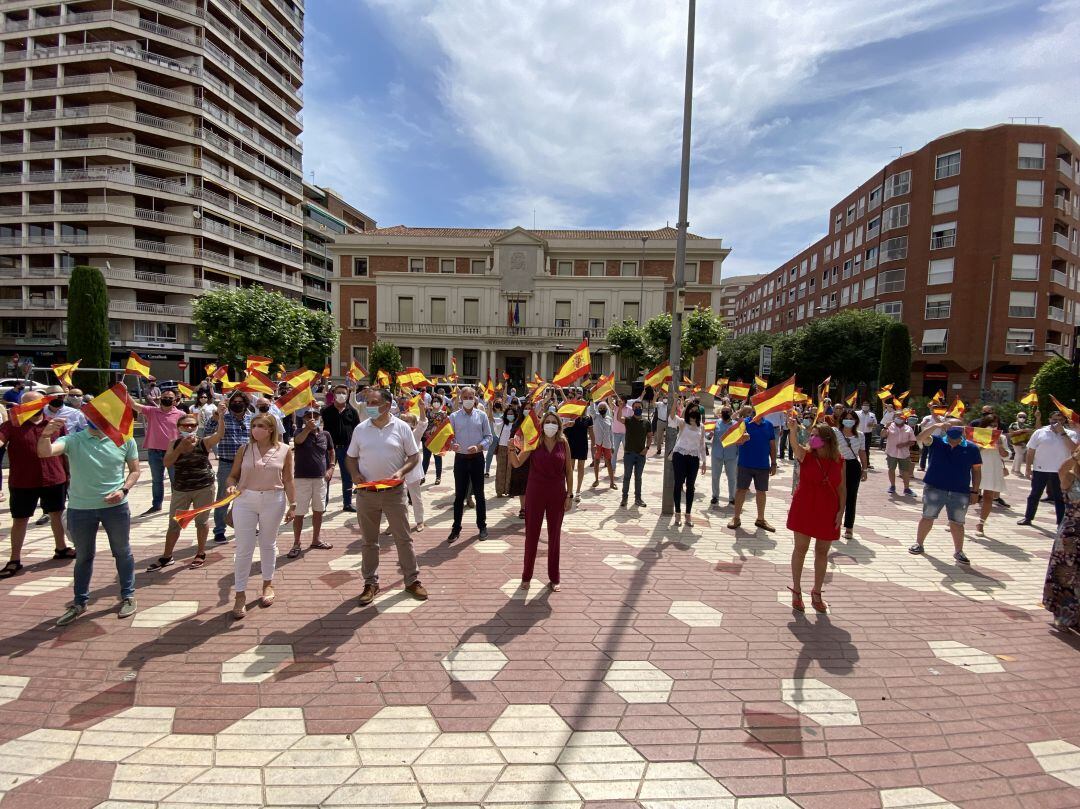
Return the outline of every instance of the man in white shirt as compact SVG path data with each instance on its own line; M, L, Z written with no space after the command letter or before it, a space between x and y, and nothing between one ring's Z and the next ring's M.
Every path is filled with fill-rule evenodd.
M662 393L658 393L654 410L653 427L654 443L656 451L654 455L659 456L662 454L663 443L666 436L668 417L668 401L667 394Z
M945 418L944 413L933 413L922 418L920 422L918 434L936 425L944 422ZM919 471L925 472L929 453L929 445L923 443L921 447L919 465Z
M1078 440L1077 432L1065 428L1066 418L1059 412L1054 412L1049 416L1050 425L1035 430L1028 442L1025 454L1026 471L1031 481L1031 488L1024 517L1017 521L1019 525L1030 525L1035 515L1044 490L1049 489L1049 493L1054 502L1058 525L1063 521L1065 509L1058 473L1059 469L1076 448Z
M870 402L864 402L860 410L857 414L858 421L857 430L863 436L864 444L864 448L868 461L870 457L871 436L878 426L878 421L870 406ZM885 421L884 424L891 424L891 421Z
M410 425L390 414L392 396L389 390L372 388L366 391L366 418L354 429L346 454L346 465L354 483L396 480L398 484L378 490L361 489L357 491L356 509L362 534L362 574L366 583L358 602L361 607L370 605L379 591L378 576L379 555L378 538L382 517L386 516L397 548L399 564L404 574L405 590L418 600L427 600L428 594L419 579L419 572L408 520L404 481L406 474L417 465L420 455L419 447Z

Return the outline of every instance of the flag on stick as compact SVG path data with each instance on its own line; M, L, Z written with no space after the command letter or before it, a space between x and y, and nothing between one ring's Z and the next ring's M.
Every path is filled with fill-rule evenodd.
M751 401L755 408L756 414L754 420L759 423L765 415L783 410L789 410L793 404L795 388L795 375L783 383L761 392L752 397Z
M665 362L655 368L646 375L644 379L644 385L653 387L655 389L672 378L672 371L669 362Z
M446 420L440 428L433 433L427 440L426 445L431 453L439 455L445 454L448 448L452 444L454 437L454 430L449 420Z
M24 404L19 404L12 406L9 410L9 416L20 426L24 424L29 420L33 418L45 408L51 399L51 397L44 397L35 401Z
M150 365L140 358L135 352L131 352L127 361L125 368L126 372L135 374L146 379L150 379Z
M263 373L256 370L248 372L245 378L238 386L240 390L252 393L258 393L273 394L275 390L273 382Z
M729 447L737 443L743 436L747 435L746 423L745 420L740 420L737 427L728 430L721 440L722 447Z
M764 390L768 388L768 381L760 376L755 374L754 381L754 385L760 390Z
M376 375L376 386L388 388L391 386L391 379L389 374L385 369L380 369Z
M523 449L527 451L534 450L539 444L540 436L541 432L539 420L533 410L529 410L522 422L521 429L521 433L523 441Z
M615 376L613 372L612 374L605 376L601 376L589 394L593 402L602 400L602 399L615 393L614 380Z
M229 504L239 496L240 492L235 492L211 504L195 509L177 511L174 515L174 519L178 524L181 530L187 527L194 519L198 515Z
M970 426L965 429L965 437L981 449L990 449L997 445L1001 432L999 429L984 427L974 427Z
M315 404L315 398L311 389L311 382L307 381L291 389L289 392L278 398L276 404L284 416L295 412L301 408L311 406Z
M738 379L737 381L729 383L728 388L728 392L731 397L735 399L746 399L750 393L750 386Z
M1052 394L1050 397L1056 409L1060 412L1071 422L1080 422L1080 417L1076 412L1060 403Z
M114 442L117 446L121 446L132 437L134 428L134 413L127 389L121 382L113 386L83 406L82 412L92 424Z
M568 400L561 405L557 411L557 415L575 419L583 415L587 404L584 400L578 399Z
M1019 401L1020 403L1026 406L1038 406L1038 397L1036 391L1033 389Z
M272 358L254 355L246 357L246 369L248 372L257 371L265 374L269 372L269 368L272 362Z
M72 378L72 373L77 370L82 360L81 359L71 363L63 363L51 365L52 369L62 384L69 387L73 385Z
M562 366L553 379L553 384L560 387L569 386L591 372L591 364L588 339L584 339ZM509 375L504 375L507 379Z
M177 388L181 395L185 398L192 398L194 391L194 389L187 385L183 383L177 383Z
M962 400L958 396L955 401L951 409L946 413L947 417L954 418L962 418L965 411L966 407Z

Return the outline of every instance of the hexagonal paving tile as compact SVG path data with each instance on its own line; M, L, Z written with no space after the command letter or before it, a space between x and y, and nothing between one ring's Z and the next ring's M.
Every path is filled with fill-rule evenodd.
M1005 672L1004 668L996 658L989 654L982 651L955 641L927 641L936 658L978 674Z
M1046 773L1060 780L1073 786L1080 787L1080 747L1059 739L1028 744L1028 748L1039 764Z
M647 661L613 661L603 681L629 703L660 703L667 702L672 688L673 680L665 673Z
M855 700L816 679L783 679L781 690L782 701L803 715L824 726L859 725L861 720Z
M692 627L720 627L723 614L717 610L699 601L673 601L668 613L673 617Z
M624 571L632 571L640 569L644 566L644 562L637 558L626 554L612 554L603 558L602 562L617 570Z
M481 542L473 543L470 547L480 554L500 554L510 550L511 546L508 541L497 539L492 539Z
M30 681L30 678L21 676L0 675L0 705L13 701L19 698L27 685Z
M162 627L181 620L195 614L198 610L199 601L168 601L136 613L132 622L132 626L136 627L153 628Z
M442 659L441 664L454 681L484 681L493 679L507 663L507 658L494 644L483 642L462 644L450 652Z
M292 645L277 645L265 644L256 646L222 663L221 682L226 683L257 683L269 679L279 667L292 660Z
M417 599L403 590L388 590L383 592L375 598L372 605L380 614L384 613L395 614L409 613L423 606L428 601Z
M548 588L542 584L534 580L529 588L525 589L521 588L521 583L520 579L512 579L500 587L500 590L512 600L528 604L536 600L545 596L548 592Z
M881 804L883 809L959 809L956 805L947 801L928 789L919 787L915 788L889 789L880 791Z
M792 593L786 589L777 591L777 602L791 608L791 603ZM808 592L804 590L803 599L807 614L813 614L817 612L813 609L810 603L810 596ZM826 614L832 614L831 604L827 604Z
M34 596L57 591L72 586L72 578L68 576L48 576L24 582L11 588L8 594L14 596Z

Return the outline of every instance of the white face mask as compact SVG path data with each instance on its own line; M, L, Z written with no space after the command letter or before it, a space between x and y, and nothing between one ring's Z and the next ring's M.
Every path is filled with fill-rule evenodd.
M347 394L337 393L339 394L335 394L335 402L339 404L344 404L347 402L348 398Z
M543 425L544 432L547 437L553 437L557 434L558 430L558 425L548 422Z
M474 399L466 399L462 401L462 405L465 410L469 410L473 409L476 403Z
M178 434L182 437L190 437L196 435L196 429L187 429L189 430L180 429Z

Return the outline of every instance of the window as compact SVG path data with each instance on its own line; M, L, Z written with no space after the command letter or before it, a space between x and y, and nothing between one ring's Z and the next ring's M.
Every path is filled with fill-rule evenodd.
M855 275L859 274L861 269L862 255L861 253L857 253L854 257L854 264L852 274Z
M859 283L854 283L851 287L851 301L853 304L858 302L859 300L860 287Z
M832 249L831 245L826 245L824 252L824 260L827 261L831 260L832 256Z
M818 254L815 252L811 257L810 266L809 268L811 272L816 271L818 264Z
M1039 273L1039 255L1035 254L1014 254L1012 257L1011 270L1011 280L1037 280Z
M364 277L368 276L368 259L365 257L353 257L353 275L357 277Z
M368 346L351 346L351 356L358 364L365 368L368 367Z
M605 303L602 301L596 301L588 303L588 329L603 329L605 322Z
M398 297L398 323L410 324L414 322L413 311L413 297Z
M605 275L605 262L601 261L593 261L588 264L589 271L589 275L595 277L601 277Z
M884 242L881 247L881 261L889 261L907 258L907 236L902 236L889 239Z
M806 290L807 286L806 282L802 282L799 286L797 292L797 298L802 299L806 294Z
M869 220L866 227L866 236L867 240L871 239L877 236L880 230L881 218L882 217L878 216Z
M417 273L421 273L425 271L425 262L423 258L409 258L409 272Z
M467 298L463 300L463 315L464 325L469 326L479 326L479 299L471 298Z
M843 223L843 214L839 212L835 215L833 232L838 233L842 229Z
M447 374L447 350L444 348L432 348L430 351L430 374L433 376L443 376Z
M956 222L949 222L931 226L931 240L930 244L931 250L951 248L955 246L956 240Z
M886 200L909 193L910 189L910 185L911 171L907 170L891 176L887 178L884 187L884 200Z
M941 214L956 211L958 207L959 186L951 186L946 188L936 189L934 191L932 211L933 215Z
M440 273L455 273L455 259L440 259Z
M906 274L906 270L902 268L878 273L878 294L884 294L903 291L905 286Z
M620 275L623 277L634 277L638 275L638 262L634 261L622 261L620 264Z
M1020 329L1008 328L1006 336L1006 343L1005 352L1009 354L1026 354L1030 351L1030 347L1034 342L1034 329Z
M862 296L864 300L874 297L876 293L876 276L872 276L864 280L863 285L863 292Z
M559 276L573 276L573 261L558 261L556 265L556 274Z
M1037 293L1034 291L1011 291L1009 297L1009 316L1019 318L1032 318L1036 317L1036 309L1037 305L1036 298Z
M351 328L356 329L369 329L369 301L366 299L354 299L351 301L352 313L352 323Z
M861 246L863 242L863 226L861 225L856 228L855 234L855 240L854 242L855 246Z
M555 301L555 317L554 326L557 328L569 328L571 324L571 301Z
M854 243L854 232L849 232L845 235L844 246L844 250L845 254L853 249Z
M470 270L471 274L476 274L481 275L486 274L487 268L487 263L485 259L472 259L470 262Z
M879 250L877 246L866 249L864 257L864 267L867 269L871 269L877 266Z
M1044 160L1045 146L1041 143L1020 143L1018 146L1018 169L1025 169L1042 170L1044 167Z
M896 228L906 227L909 222L909 203L905 203L885 209L884 214L884 225L883 230L888 230Z
M898 301L894 302L880 303L875 306L875 311L881 314L887 315L897 321L901 320L902 314L902 302Z
M699 280L698 270L698 266L697 262L687 262L684 269L685 281L688 284L697 284ZM795 270L793 267L792 272L792 278L795 278Z
M850 287L844 287L841 291L840 302L841 306L847 306L850 302Z
M859 198L858 203L857 218L861 218L865 214L866 208L866 197L864 196Z
M846 280L851 276L851 271L853 264L853 260L849 259L844 262L843 269L842 278Z
M961 153L958 149L957 151L943 155L938 156L936 159L935 179L944 179L960 174L960 167Z
M805 276L808 270L808 259L804 258L800 264L800 277Z
M947 352L948 329L926 329L923 333L921 348L923 354L943 354Z
M176 324L174 323L136 321L134 324L134 335L136 339L166 342L176 342Z
M954 258L931 260L929 265L927 285L934 285L950 283L953 281L954 269Z
M847 209L846 214L846 224L850 224L854 222L855 216L856 208L855 204L851 204Z
M797 319L800 320L804 319L805 315L805 304L799 304L797 311Z
M795 298L796 291L794 288L788 289L787 302L790 303L794 302Z
M928 320L933 319L946 319L950 317L951 311L951 301L952 293L928 294L925 300L925 315L924 319Z
M446 298L432 298L430 302L430 324L445 325L447 322Z
M1041 207L1043 203L1043 182L1040 180L1017 180L1016 187L1016 205L1019 207Z
M640 303L637 301L628 301L623 303L623 319L624 321L628 320L638 324L640 315Z
M462 353L462 376L469 378L479 378L479 350L464 350Z
M1015 217L1014 224L1014 243L1021 244L1037 244L1041 243L1041 219L1037 217Z
M874 210L881 204L883 187L879 186L869 192L869 197L868 210Z

